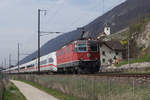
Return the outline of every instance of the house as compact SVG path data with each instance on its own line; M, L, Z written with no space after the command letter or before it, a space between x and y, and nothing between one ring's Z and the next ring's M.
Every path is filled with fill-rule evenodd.
M125 52L125 48L124 47L120 42L116 41L103 41L105 42L100 42L100 53L101 57L100 58L102 67L103 66L108 66L114 64L112 63L116 63L116 61L120 61L123 60L124 57L123 54Z

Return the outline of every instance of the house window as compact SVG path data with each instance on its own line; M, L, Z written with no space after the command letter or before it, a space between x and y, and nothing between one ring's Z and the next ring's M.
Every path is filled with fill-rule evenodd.
M115 55L113 59L116 60L116 56Z
M116 56L117 55L120 53L116 52Z
M111 54L113 52L110 51L109 53Z
M106 56L105 55L105 51L102 51L102 55Z
M105 59L104 58L102 59L103 63L105 63Z

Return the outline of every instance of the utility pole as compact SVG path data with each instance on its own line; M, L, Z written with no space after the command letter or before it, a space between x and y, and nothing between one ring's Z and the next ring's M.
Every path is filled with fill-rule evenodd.
M20 69L20 68L19 64L20 65L19 61L20 59L19 60L20 56L20 51L19 42L18 44L18 74Z
M2 71L4 66L3 62L2 60Z
M4 65L6 69L6 59L5 57L4 62L5 65Z
M10 69L11 65L11 54L9 54L9 65L8 69ZM10 72L10 71L9 70L9 72Z
M42 10L38 9L38 73L40 73L40 11Z
M63 32L41 32L40 27L40 23L41 19L40 18L41 12L44 12L44 15L46 15L47 10L44 10L38 9L38 59L37 57L38 61L38 74L40 74L40 58L41 54L40 53L40 37L43 36L55 33L58 34ZM48 34L41 35L41 33L46 33Z
M45 12L44 15L46 15L46 11L47 10L44 10L38 9L38 72L40 75L40 32L41 34L40 27L40 16L42 11L44 11Z
M137 32L133 33L132 32L132 36L128 39L128 64L130 68L130 50L131 52L130 47L131 42L130 44L131 41L130 40L134 39L137 34Z
M128 64L130 68L130 40L128 40Z

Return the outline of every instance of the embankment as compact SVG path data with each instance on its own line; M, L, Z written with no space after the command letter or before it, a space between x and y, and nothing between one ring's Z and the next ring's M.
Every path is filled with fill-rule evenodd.
M63 93L81 98L85 99L86 100L110 100L108 99L115 100L148 100L150 99L150 95L148 95L149 93L150 87L149 82L150 84L150 79L140 78L125 78L107 77L81 76L76 76L58 75L13 75L12 78L18 80L25 80L33 82L42 86L46 88L52 89L63 92Z

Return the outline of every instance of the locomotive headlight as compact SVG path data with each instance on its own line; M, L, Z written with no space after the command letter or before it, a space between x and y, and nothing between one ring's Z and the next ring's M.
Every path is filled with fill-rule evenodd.
M92 56L91 55L90 53L87 53L87 56L88 58Z
M80 58L80 61L84 60L82 59L84 58Z

